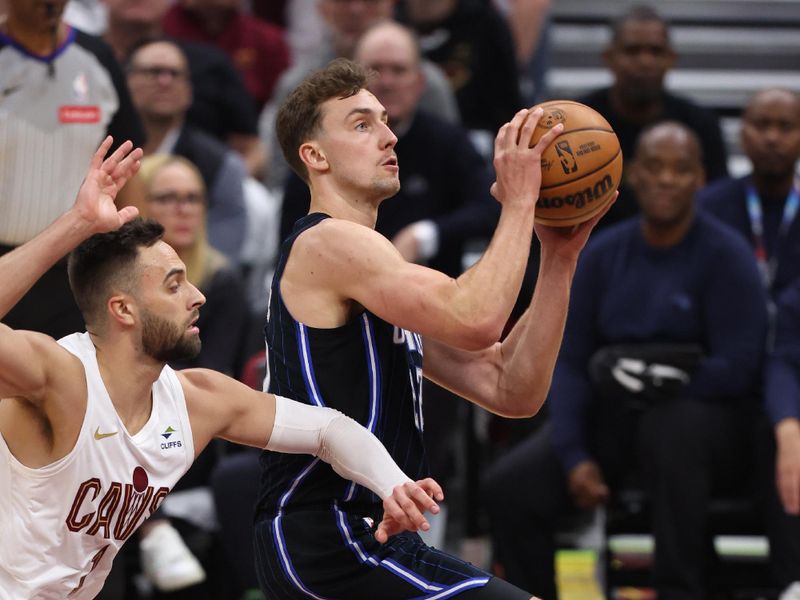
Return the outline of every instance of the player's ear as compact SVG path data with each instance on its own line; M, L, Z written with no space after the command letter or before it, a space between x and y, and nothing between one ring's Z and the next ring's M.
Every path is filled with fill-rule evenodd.
M306 142L300 146L299 151L300 158L304 163L309 171L314 171L321 172L327 170L329 165L324 150L318 146L317 142Z
M131 327L135 324L135 316L136 310L133 305L132 298L126 294L119 294L111 295L107 303L107 310L110 319L122 326Z

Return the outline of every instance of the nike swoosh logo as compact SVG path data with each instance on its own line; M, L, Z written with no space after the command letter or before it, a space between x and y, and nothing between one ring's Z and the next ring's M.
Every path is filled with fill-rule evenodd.
M108 433L100 433L99 428L99 426L94 433L94 438L95 440L99 440L110 437L115 435L119 432L117 431L116 431Z

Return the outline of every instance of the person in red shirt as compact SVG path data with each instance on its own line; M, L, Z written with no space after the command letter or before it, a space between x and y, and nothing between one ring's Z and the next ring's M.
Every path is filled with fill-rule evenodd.
M163 29L166 34L181 39L212 44L228 54L241 73L247 88L259 109L270 99L278 76L290 65L290 52L281 28L242 12L240 0L178 0L165 15Z

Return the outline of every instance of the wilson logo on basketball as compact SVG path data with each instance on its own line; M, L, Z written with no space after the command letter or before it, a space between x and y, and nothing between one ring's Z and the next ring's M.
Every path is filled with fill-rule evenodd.
M566 205L578 208L583 208L586 204L603 198L616 189L616 187L610 175L606 175L601 179L596 181L585 188L575 193L563 196L555 196L548 198L540 198L536 203L537 208L561 208Z
M91 536L100 535L106 539L112 538L119 541L125 541L142 521L155 511L169 492L169 488L163 487L156 489L150 485L146 471L141 467L136 467L133 472L131 483L111 482L105 489L99 478L92 478L81 483L76 493L69 513L66 519L66 526L73 532L81 532Z

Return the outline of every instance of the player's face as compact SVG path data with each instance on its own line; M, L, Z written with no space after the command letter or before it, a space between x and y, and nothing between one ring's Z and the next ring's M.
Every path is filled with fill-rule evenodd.
M144 46L135 52L129 68L127 79L134 105L146 119L167 119L182 115L186 112L191 102L191 86L189 78L189 70L184 57L176 46L168 42L157 42Z
M196 324L200 307L205 301L204 296L186 278L185 266L171 247L164 242L157 242L153 247L140 249L139 262L142 271L137 299L140 303L141 342L142 350L146 355L163 362L194 357L201 349L200 332Z
M704 173L697 148L691 139L682 132L659 131L657 135L652 135L639 147L629 175L631 185L636 193L643 218L648 222L662 226L676 224L683 221L693 210L695 192L704 184Z
M662 92L666 73L674 64L675 56L668 39L666 30L659 21L628 21L622 25L618 38L604 54L607 63L615 78L616 83L630 99L646 102L657 99Z
M361 43L355 58L368 68L376 71L379 75L370 85L370 90L387 110L389 122L393 125L408 119L416 109L418 102L423 90L424 83L412 41L405 35L398 31L390 30L381 30L368 35Z
M357 94L348 98L333 98L323 103L321 130L315 142L326 162L326 171L332 175L343 194L355 194L358 198L366 194L368 201L380 201L392 196L399 191L399 167L394 149L397 139L387 124L387 112L373 94L366 90L362 90Z
M800 156L800 99L790 91L777 89L760 93L750 103L742 118L742 144L745 152L753 164L754 171L764 177L784 178L791 175Z
M147 192L147 214L165 227L163 240L178 251L190 248L198 240L206 214L205 209L205 197L203 185L197 174L184 164L176 162L164 166L153 176L151 184Z

